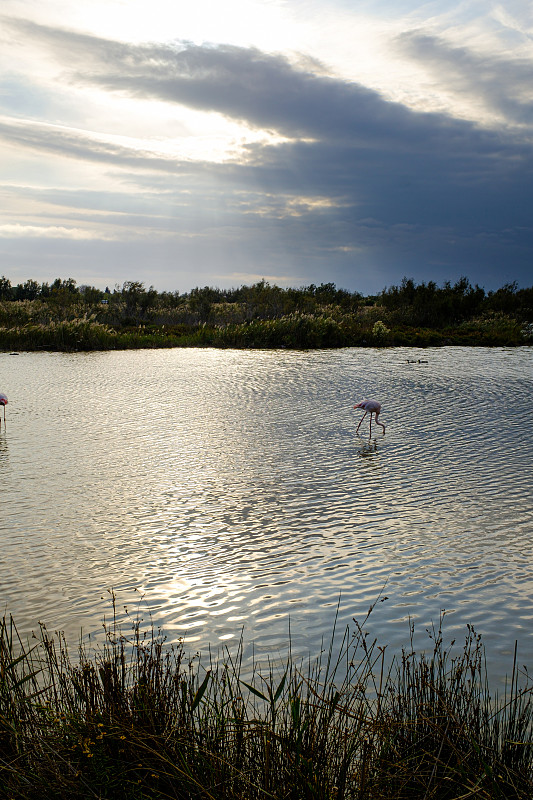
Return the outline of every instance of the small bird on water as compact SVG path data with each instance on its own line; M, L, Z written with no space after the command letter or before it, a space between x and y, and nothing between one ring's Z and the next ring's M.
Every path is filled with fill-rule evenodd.
M2 393L0 393L0 406L3 406L4 410L4 426L6 421L5 412L5 407L8 403L8 400L6 395ZM0 421L0 425L1 427L1 423Z
M353 407L356 409L359 408L365 411L365 413L361 419L355 433L358 432L362 422L368 413L370 413L370 434L371 436L372 415L374 415L376 424L382 427L384 434L385 432L385 428L384 424L379 422L378 419L381 409L381 405L378 401L365 399Z

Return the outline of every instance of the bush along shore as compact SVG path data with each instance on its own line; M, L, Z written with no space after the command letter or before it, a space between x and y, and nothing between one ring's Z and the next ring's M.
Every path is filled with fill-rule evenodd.
M401 285L384 289L379 295L368 297L336 288L334 284L311 285L297 289L283 289L263 281L253 285L227 290L203 287L184 294L167 292L159 293L139 282L127 282L111 291L76 285L76 281L57 279L51 286L30 281L14 286L3 276L0 280L0 350L48 350L71 351L190 346L273 348L330 348L352 346L421 346L458 345L514 346L533 343L533 288L518 289L516 284L506 284L496 291L487 293L464 278L440 287L432 282L416 285L412 280L404 279Z
M331 639L333 644L315 659L299 660L289 656L243 674L242 645L233 656L201 658L187 656L182 644L167 646L158 631L142 632L136 622L127 636L112 622L101 644L88 649L81 644L74 659L60 634L49 635L44 627L29 644L22 643L12 619L5 615L0 625L0 796L20 800L112 798L123 800L174 798L181 800L398 800L529 799L533 796L532 690L527 673L518 673L516 654L506 691L500 698L490 691L480 636L468 626L463 647L443 644L442 624L429 631L428 649L418 655L411 647L392 659L386 658L386 649L370 639L364 624Z

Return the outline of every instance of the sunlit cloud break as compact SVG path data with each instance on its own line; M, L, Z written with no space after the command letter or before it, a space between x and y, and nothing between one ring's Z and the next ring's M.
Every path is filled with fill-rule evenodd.
M112 237L107 237L100 232L75 228L71 228L60 226L43 226L16 224L5 224L0 226L0 238L27 238L60 239L85 240L96 240L107 239L111 241Z

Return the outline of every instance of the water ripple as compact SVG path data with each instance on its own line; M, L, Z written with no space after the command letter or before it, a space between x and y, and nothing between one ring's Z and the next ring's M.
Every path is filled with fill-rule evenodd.
M0 574L3 603L28 631L41 619L75 637L80 629L98 632L112 586L128 612L150 615L173 638L184 636L195 648L238 639L242 626L258 651L267 653L286 642L290 617L294 652L315 651L329 634L340 595L340 622L363 617L383 587L388 598L372 615L374 632L395 647L407 641L409 618L425 627L447 607L452 631L475 622L493 647L496 666L519 637L524 657L533 655L533 585L530 572L532 546L532 356L532 349L441 348L418 351L402 348L393 350L351 349L327 352L173 350L91 354L22 354L16 361L0 354L4 390L10 398L7 430L0 433L2 504ZM380 398L387 435L368 435L367 419L355 435L360 414L351 407L365 396ZM407 364L421 357L427 364Z

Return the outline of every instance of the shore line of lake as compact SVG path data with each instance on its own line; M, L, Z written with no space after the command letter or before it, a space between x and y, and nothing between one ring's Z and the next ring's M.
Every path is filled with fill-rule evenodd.
M514 321L482 326L470 324L441 330L408 327L388 328L384 324L361 329L349 321L303 315L293 315L289 318L252 321L240 324L175 326L140 325L117 329L89 318L0 328L0 351L56 351L63 352L190 347L280 349L330 349L346 347L406 347L464 346L505 347L523 346L532 343L529 330L524 330Z

